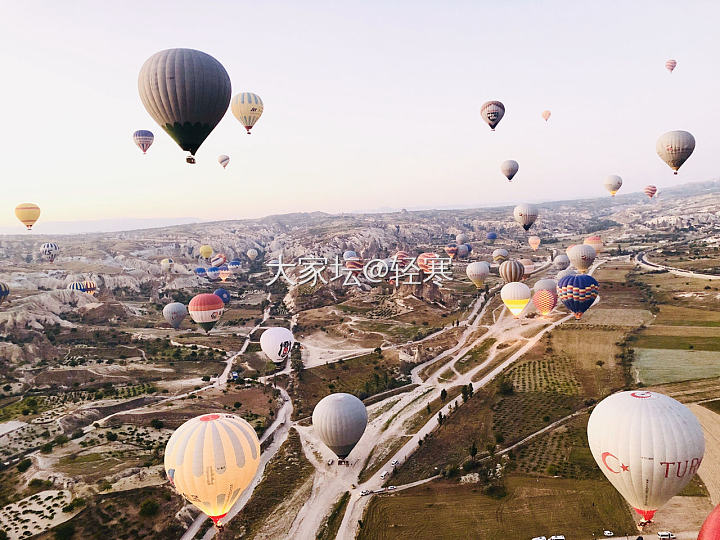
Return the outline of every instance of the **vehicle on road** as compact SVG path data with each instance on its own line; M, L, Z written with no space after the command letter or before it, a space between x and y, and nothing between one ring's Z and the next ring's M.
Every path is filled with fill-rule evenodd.
M657 533L659 539L669 539L671 540L676 538L676 537L672 532L666 531L661 531Z
M564 535L554 535L550 537L549 540L566 540Z
M396 486L392 485L387 488L389 490L395 490L396 488Z
M539 537L535 537L531 540L547 540L545 536L540 536Z
M385 479L388 475L390 473L386 470L387 471L383 471L380 476L381 479Z
M328 465L332 465L334 463L334 459L330 458L332 459L328 459L327 463Z
M373 493L382 493L386 491L387 490L383 487L382 487L378 489L373 491Z
M391 461L391 466L395 467L395 466L399 465L399 460L397 459L395 459Z
M614 535L614 533L613 532L608 530L604 530L603 533L605 537L613 537Z
M371 492L370 490L362 490L361 492L361 496L366 496L372 493Z

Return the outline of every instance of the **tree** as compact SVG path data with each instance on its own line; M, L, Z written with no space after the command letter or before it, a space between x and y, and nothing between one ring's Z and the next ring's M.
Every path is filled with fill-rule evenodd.
M32 464L32 463L31 459L27 458L24 459L18 463L17 467L20 473L21 472L22 473L28 470L28 469Z
M56 527L54 531L54 535L56 540L70 540L74 537L75 531L74 525L70 522L66 522Z
M156 429L161 429L164 427L164 423L162 420L158 419L152 419L150 423L150 426Z
M444 403L447 397L447 393L446 389L443 388L441 391L440 396L441 401Z
M118 437L118 436L116 433L109 431L105 434L107 440L111 442L117 441Z
M426 408L427 412L427 414L431 414L431 407L429 403L428 403Z
M202 381L207 382L211 381L210 380L210 376L206 376L208 375L202 377Z
M473 441L472 445L469 450L469 454L472 460L474 461L476 456L478 452L478 449L476 445L475 441Z
M157 514L159 510L159 504L155 500L151 499L147 499L141 503L140 508L139 514L144 517L149 517L153 516Z
M439 410L438 415L438 424L441 425L442 425L444 420L444 417L441 410L440 412Z

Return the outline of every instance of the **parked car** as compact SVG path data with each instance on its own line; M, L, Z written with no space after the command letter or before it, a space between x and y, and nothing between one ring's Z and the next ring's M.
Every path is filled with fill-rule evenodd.
M671 540L676 538L676 537L672 532L666 531L662 531L657 533L657 534L660 539L669 539Z
M391 461L391 466L393 466L393 467L398 465L399 464L399 460L395 459Z
M387 470L381 473L380 478L383 479L387 477L389 473Z
M609 537L613 537L614 535L613 531L605 530L603 532L604 536Z
M566 540L564 535L552 535L549 540Z
M389 490L395 490L396 488L396 486L392 485L387 488Z
M362 490L361 492L361 496L366 496L370 494L372 492L369 490Z
M334 459L330 458L332 459L328 459L327 463L328 465L332 465L334 463Z
M547 540L545 536L540 536L539 537L535 537L531 540Z

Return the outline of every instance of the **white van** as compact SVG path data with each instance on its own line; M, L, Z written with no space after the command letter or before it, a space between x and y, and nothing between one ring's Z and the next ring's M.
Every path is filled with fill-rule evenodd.
M550 537L549 540L566 540L564 535L554 535Z
M383 471L380 476L381 479L385 479L389 473L387 472L389 471Z
M676 537L672 532L666 531L657 532L658 538L663 539L669 539L671 540L676 538Z

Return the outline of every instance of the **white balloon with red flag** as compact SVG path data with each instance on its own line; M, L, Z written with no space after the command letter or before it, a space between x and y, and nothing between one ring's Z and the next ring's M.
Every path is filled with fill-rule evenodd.
M687 485L696 473L703 459L705 444L703 432L698 420L688 408L674 399L660 393L640 390L616 393L602 400L595 408L590 416L587 429L589 445L594 459L605 476L642 518L643 523L651 521L656 511Z

